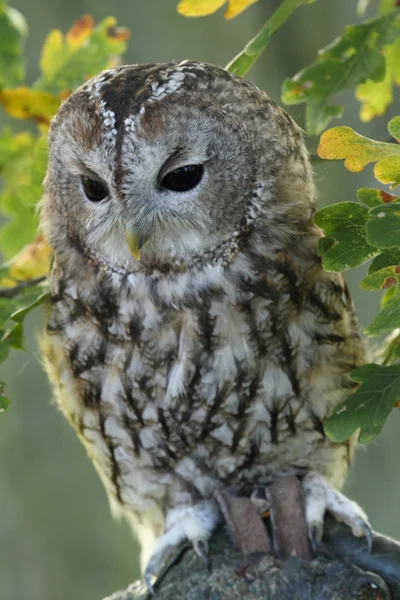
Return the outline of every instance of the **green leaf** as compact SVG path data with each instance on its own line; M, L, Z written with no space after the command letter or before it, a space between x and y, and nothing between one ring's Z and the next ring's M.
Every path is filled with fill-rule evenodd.
M34 143L34 139L32 135L26 132L15 134L12 133L11 129L7 128L3 130L3 131L0 137L0 176L3 178L8 176L7 167L13 165L22 157L31 151Z
M386 306L387 302L388 302L393 298L396 293L397 288L395 287L390 287L386 290L385 290L382 296L381 301L381 306L382 308Z
M382 203L388 203L397 200L397 197L382 190L373 189L367 188L361 188L357 190L357 197L360 202L366 207L371 208L382 205Z
M400 84L400 36L394 43L384 47L382 51L386 65L384 78L380 81L374 81L370 79L356 87L355 94L357 99L361 102L360 119L365 122L368 122L374 118L382 115L387 109L393 101L393 87Z
M24 350L23 329L22 323L16 323L11 321L5 324L3 336L1 342L5 344L6 343L10 346L8 347L18 350Z
M394 202L383 205L372 208L369 212L369 219L366 225L366 239L371 245L381 249L388 248L400 245L400 202Z
M315 217L315 223L325 231L328 240L331 240L329 247L325 247L322 260L324 269L328 271L342 271L364 263L373 256L378 253L378 250L369 244L366 239L365 225L368 218L368 210L359 204L354 202L346 202L329 206L318 212ZM321 252L321 245L318 250Z
M43 288L37 289L36 287L35 292L32 296L32 301L26 304L22 307L17 309L10 315L10 319L14 321L19 324L23 322L27 314L46 301L49 297L49 292L47 291L43 292Z
M2 341L1 336L0 339L0 363L2 362L8 357L9 353L9 344L5 342ZM1 327L0 328L0 337L2 333ZM1 381L0 384L1 386Z
M341 118L343 113L343 108L340 106L327 105L324 100L310 100L306 113L306 130L311 135L319 133L325 129L333 118Z
M11 347L18 350L24 350L24 340L23 322L28 313L29 313L48 299L49 295L47 291L43 293L43 288L31 288L33 294L23 302L23 306L21 306L21 302L18 302L18 308L10 315L8 320L4 323L4 331L1 340L2 343L7 343Z
M5 184L0 196L0 207L2 212L9 220L2 226L0 249L7 258L11 257L36 236L38 225L38 218L36 206L42 195L42 183L45 175L47 163L47 141L45 135L36 139L26 134L20 134L12 138L7 131L0 139L0 174L4 179ZM6 150L7 142L10 142L10 148Z
M395 266L400 265L400 248L395 247L383 251L374 258L369 267L368 273L371 274L386 267Z
M376 271L368 275L361 283L361 288L371 290L387 289L397 285L400 281L400 267L396 266L390 266Z
M0 381L0 414L4 412L8 407L10 403L10 401L4 394L4 383Z
M399 143L400 141L400 116L396 116L389 121L388 128L389 132L393 138L395 138Z
M0 288L0 325L6 323L10 318L17 322L20 322L19 315L21 310L29 309L27 312L45 300L45 293L46 289L41 285L34 285L30 286L25 284L22 286L17 285L17 292L14 296L10 294L8 297L2 294L6 291L12 292L14 288Z
M53 30L48 36L44 44L40 63L42 71L42 76L36 83L34 88L54 94L64 93L74 89L95 74L116 64L119 56L126 51L129 34L127 28L117 27L116 20L112 17L106 18L95 27L92 17L85 15L75 22L65 36L58 30Z
M379 9L379 14L383 15L386 14L390 13L396 5L396 0L380 0Z
M307 0L283 0L280 5L255 37L245 46L244 50L237 55L225 68L236 75L243 76L246 74L267 46L273 34L277 32L298 7L305 3L311 3Z
M318 246L318 256L322 256L328 252L331 248L335 246L336 243L334 239L326 237L322 237L324 238L319 239Z
M357 391L346 400L339 405L325 423L325 430L328 436L335 442L342 442L348 439L356 430L360 429L358 439L360 443L368 443L380 433L392 408L400 398L400 366L382 366L375 364L369 364L359 368L352 372L352 378L362 384Z
M341 113L341 107L328 104L329 98L338 92L351 88L369 79L380 82L385 76L385 59L381 51L384 46L395 41L400 31L400 17L398 11L392 11L391 13L359 25L352 25L346 27L343 35L321 51L316 62L298 73L291 79L285 79L282 90L282 100L287 104L307 103L306 116L309 134L317 134L321 132L331 118Z
M367 328L366 332L371 336L375 336L383 333L387 333L400 326L400 286L393 287L394 291L385 302L382 309L374 319L371 325Z
M21 13L13 8L0 5L0 88L19 84L23 80L25 73L23 58L23 41L27 34L27 25L25 20Z
M40 285L30 285L30 282L23 282L13 287L0 287L0 364L8 357L10 348L20 350L24 350L23 327L23 320L28 313L41 304L47 299L48 295L44 286ZM8 400L2 393L4 385L0 383L0 413L3 402L5 408L8 404Z

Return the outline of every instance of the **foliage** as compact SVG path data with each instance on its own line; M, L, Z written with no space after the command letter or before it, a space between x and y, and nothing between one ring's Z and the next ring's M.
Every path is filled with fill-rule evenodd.
M379 142L371 140L354 132L350 127L341 126L326 131L321 137L318 151L320 158L333 159L345 159L345 165L350 171L357 172L362 171L366 165L372 162L377 162L374 171L375 177L382 183L391 185L392 189L400 184L400 145L392 143ZM400 117L395 117L389 123L388 128L389 132L394 139L400 140Z
M390 412L400 396L400 366L385 366L374 364L368 364L353 371L352 378L361 384L357 391L345 401L327 421L325 428L327 433L336 441L345 441L359 428L359 442L364 443L371 441L381 430Z
M95 73L118 63L126 48L129 30L117 26L114 18L110 17L95 25L90 15L82 16L65 35L59 30L51 31L44 42L40 62L40 78L30 86L25 80L23 44L28 29L21 14L0 0L0 106L14 119L29 120L37 129L16 133L11 128L0 130L0 174L2 182L0 209L7 219L2 228L0 250L8 261L0 270L0 362L6 359L11 348L23 349L23 320L27 313L46 300L46 279L51 259L49 249L39 234L36 207L41 195L47 160L46 136L50 121L62 101L78 86ZM326 422L326 432L334 440L343 441L356 432L361 442L368 442L378 434L392 409L400 400L400 196L395 194L400 182L400 117L394 117L388 124L390 141L376 141L363 136L346 126L333 127L322 134L318 148L319 158L327 160L343 160L348 170L357 173L373 162L376 180L391 189L360 188L356 199L327 207L317 213L315 221L327 234L320 242L319 251L324 268L329 271L343 271L370 261L368 273L361 284L362 289L382 292L382 307L366 331L369 336L389 334L381 345L373 363L355 370L352 375L359 387L334 413ZM378 0L377 14L371 19L347 26L341 36L319 51L314 62L283 82L282 99L287 105L305 103L306 127L308 134L321 134L332 118L342 117L343 107L330 99L345 90L352 89L360 105L360 120L367 122L384 113L393 100L393 88L400 83L400 0ZM273 36L299 8L311 4L317 0L282 0L258 33L226 67L236 75L245 75L271 42ZM177 11L187 17L203 17L225 7L225 18L234 18L258 0L180 0ZM358 15L364 16L365 11L377 2L358 0ZM9 401L0 382L0 413L6 409Z
M225 14L225 17L229 19L235 17L251 5L258 1L256 0L227 0L203 0L181 0L177 8L178 12L183 15L193 17L202 16L206 16L215 12L224 5L228 4Z
M369 441L379 433L389 413L400 399L400 337L395 330L400 327L400 198L383 190L362 188L358 190L358 202L345 202L326 207L317 213L315 221L325 232L326 237L321 240L320 251L324 268L329 271L342 271L362 264L374 257L370 264L368 274L361 283L361 287L367 290L385 290L381 309L367 329L368 336L392 333L380 350L381 364L370 364L354 371L351 376L361 384L358 390L338 407L326 423L326 431L335 441L342 441L359 429L359 441L364 443ZM348 127L335 127L322 134L318 150L320 157L328 159L345 159L344 165L352 172L361 171L368 163L375 162L374 173L380 183L391 184L392 189L400 185L400 144L377 142L361 136ZM388 129L394 140L400 140L400 117L396 117L389 122Z
M37 236L38 220L36 206L42 195L42 187L47 161L47 129L62 100L87 79L101 70L115 65L127 47L128 30L117 26L114 17L107 18L95 26L91 16L82 16L64 36L60 30L51 31L44 43L40 62L41 76L31 87L24 85L24 67L22 48L27 29L22 16L16 11L0 3L0 105L13 119L28 119L37 125L36 133L26 132L14 134L10 128L4 128L0 133L0 176L2 180L2 189L0 193L0 210L7 219L1 230L0 252L10 261L0 270L0 362L6 359L11 348L23 350L23 320L27 313L43 302L47 296L45 278L49 270L50 252L43 239ZM0 381L0 412L4 411L9 402Z
M330 97L340 91L354 87L365 82L381 82L385 77L386 62L389 57L381 51L391 44L397 45L398 37L400 33L400 13L393 9L389 13L356 26L347 26L342 36L320 51L315 63L301 71L291 79L284 81L282 99L287 104L307 103L306 114L307 131L312 134L318 134L326 127L331 119L342 115L342 106L327 104ZM358 87L359 97L364 98L365 93ZM392 52L388 54L392 58Z
M23 42L27 32L27 25L23 17L20 12L12 8L8 7L2 2L0 2L0 37L1 41L0 66L0 88L10 85L14 85L18 84L23 80L25 72L23 58Z
M227 69L233 73L241 76L245 75L267 46L272 35L281 27L297 8L306 3L315 0L283 0L281 4L278 8L268 20L259 32L231 62L227 65Z

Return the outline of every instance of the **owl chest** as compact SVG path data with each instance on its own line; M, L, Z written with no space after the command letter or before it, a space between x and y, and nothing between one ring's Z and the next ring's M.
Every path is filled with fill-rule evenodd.
M121 301L111 314L98 317L90 310L79 311L71 298L59 303L53 311L50 325L59 332L67 365L77 394L77 404L73 406L74 418L85 428L85 420L93 418L92 413L100 414L102 421L116 430L133 432L135 449L159 447L168 448L172 455L180 456L207 438L214 440L216 452L221 445L233 451L241 444L250 444L260 428L269 430L270 441L276 442L290 431L290 423L301 413L302 393L307 378L302 376L297 357L301 355L303 362L312 363L311 340L305 333L292 341L287 327L279 329L277 322L286 322L285 306L271 310L271 300L255 298L249 303L232 302L227 299L207 300L200 304L179 309L159 307L147 297L131 297ZM72 408L64 406L66 413Z
M156 410L174 411L174 418L197 405L212 401L222 388L242 388L260 369L265 360L265 352L260 353L260 340L252 339L255 328L254 316L242 307L222 302L207 302L194 308L185 307L180 310L159 309L151 301L131 299L119 306L113 317L98 319L88 312L74 319L76 312L68 302L53 313L51 323L60 332L65 351L65 357L77 383L82 401L86 406L122 402L131 405L144 421L155 417Z

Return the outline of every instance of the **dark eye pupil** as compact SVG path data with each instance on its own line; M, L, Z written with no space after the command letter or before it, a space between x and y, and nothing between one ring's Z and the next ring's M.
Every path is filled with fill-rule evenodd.
M181 192L187 191L195 187L201 180L203 173L203 165L187 165L170 172L161 180L161 187L165 188L172 191Z
M82 185L86 196L90 201L94 202L98 202L102 200L109 195L109 191L107 187L104 183L90 178L86 176L82 176Z

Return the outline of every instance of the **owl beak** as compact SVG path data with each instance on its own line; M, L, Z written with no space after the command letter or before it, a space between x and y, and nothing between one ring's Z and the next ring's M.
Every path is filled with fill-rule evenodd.
M128 246L132 255L135 259L139 261L140 259L140 242L139 238L140 237L135 234L128 230L127 229L126 236Z

